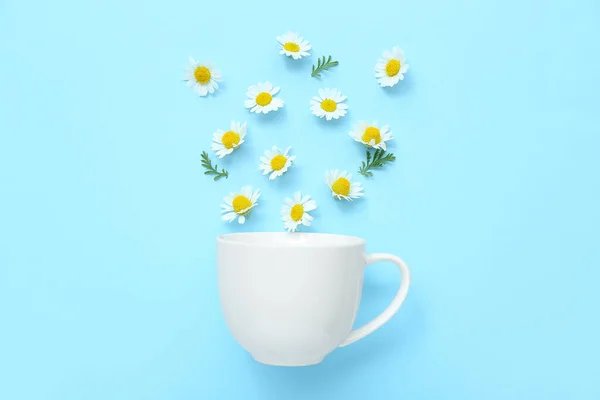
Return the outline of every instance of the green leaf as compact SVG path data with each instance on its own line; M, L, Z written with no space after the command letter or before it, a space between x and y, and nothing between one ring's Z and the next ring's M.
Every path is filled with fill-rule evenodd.
M228 172L223 169L219 172L217 164L213 167L208 155L204 150L201 155L201 166L208 170L204 172L204 175L216 175L213 180L216 181L224 177L227 179L228 177Z
M320 77L321 75L320 73L325 70L328 70L333 67L339 65L338 61L332 61L332 56L330 55L326 60L326 56L322 56L322 58L318 58L317 66L312 66L312 71L311 76L314 77Z
M372 177L373 175L372 169L381 168L387 164L395 161L397 159L393 153L387 153L381 149L376 149L372 156L369 150L366 151L366 162L362 161L361 165L358 171L360 174L366 177Z

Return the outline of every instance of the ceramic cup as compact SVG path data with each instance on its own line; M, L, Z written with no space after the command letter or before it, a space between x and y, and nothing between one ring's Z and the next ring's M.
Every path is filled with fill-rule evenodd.
M389 320L399 309L407 294L410 281L409 267L399 257L389 254L365 254L365 242L362 238L340 235L309 233L283 233L238 233L222 235L217 240L218 275L220 300L226 323L233 336L257 361L265 364L285 366L300 366L316 364L322 361L325 356L336 348L350 344L373 332ZM398 292L390 305L378 316L370 322L356 330L352 329L361 297L364 266L379 261L389 261L397 265L401 273L401 283Z

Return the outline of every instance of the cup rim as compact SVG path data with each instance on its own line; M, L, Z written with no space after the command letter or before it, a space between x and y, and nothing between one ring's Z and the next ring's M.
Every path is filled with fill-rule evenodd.
M226 244L237 245L247 247L263 247L267 248L280 247L285 247L296 248L301 247L306 248L310 247L329 248L343 248L360 246L364 246L366 242L363 238L347 235L326 233L306 232L238 232L219 235L217 238L217 244ZM294 241L281 241L269 242L266 238L262 241L245 241L240 239L262 236L273 236L298 239ZM310 238L310 241L303 241L302 238Z

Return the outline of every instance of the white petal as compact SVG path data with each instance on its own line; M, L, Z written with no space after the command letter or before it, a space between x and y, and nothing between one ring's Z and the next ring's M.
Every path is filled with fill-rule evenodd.
M308 200L310 201L306 201L303 206L305 211L308 212L313 210L317 208L317 205L315 200Z
M240 193L241 194L249 199L252 195L252 187L250 186L245 186L241 188Z
M225 214L222 216L222 219L228 222L232 222L236 217L238 215L234 212L230 212Z
M288 221L284 226L288 231L289 232L295 232L297 228L298 224L296 221Z
M271 104L274 108L272 109L276 110L284 106L284 102L282 99L278 98L273 98Z
M253 99L260 93L259 88L255 85L251 85L253 86L249 86L247 90L247 95L248 97Z
M196 91L198 95L203 97L207 95L208 93L208 91L205 85L196 85Z
M396 51L396 56L399 61L403 64L405 63L406 59L406 58L405 54L403 50L399 48L397 48Z

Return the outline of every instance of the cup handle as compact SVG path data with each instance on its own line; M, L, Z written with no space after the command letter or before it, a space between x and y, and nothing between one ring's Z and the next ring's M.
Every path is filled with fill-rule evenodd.
M400 308L407 295L410 282L410 271L408 266L403 260L396 256L390 254L380 253L374 253L365 255L365 260L367 265L381 261L391 261L399 268L401 275L401 281L399 289L395 297L391 303L382 313L372 320L358 329L351 331L349 335L346 339L339 347L343 347L363 338L372 333L386 323Z

